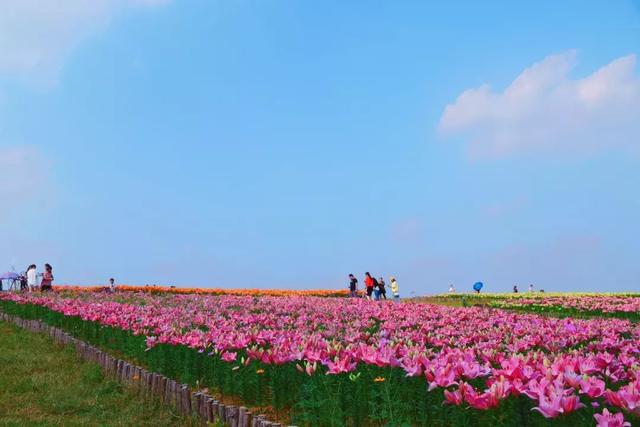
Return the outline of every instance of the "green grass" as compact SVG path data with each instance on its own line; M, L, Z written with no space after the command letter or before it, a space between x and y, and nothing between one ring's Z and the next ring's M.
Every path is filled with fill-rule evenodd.
M199 425L195 420L179 416L156 400L142 398L113 380L104 377L98 365L82 361L71 347L56 345L49 336L25 331L7 322L0 322L0 426L194 426Z

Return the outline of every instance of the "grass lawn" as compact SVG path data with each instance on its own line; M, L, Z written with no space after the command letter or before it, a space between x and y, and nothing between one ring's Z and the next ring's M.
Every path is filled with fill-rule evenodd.
M82 361L71 347L56 345L48 336L25 331L7 322L0 322L0 426L199 426L195 420L179 416L156 400L144 399L112 380L104 377L98 365Z

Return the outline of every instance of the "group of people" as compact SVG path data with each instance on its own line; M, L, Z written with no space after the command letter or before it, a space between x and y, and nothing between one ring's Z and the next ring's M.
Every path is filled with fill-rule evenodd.
M378 301L382 299L387 300L386 284L382 276L378 280L366 271L364 280L365 290L363 297L369 300L374 300ZM358 297L358 280L353 274L349 274L349 288L351 297ZM390 285L394 301L398 302L400 297L398 284L395 277L390 277Z
M21 291L35 292L39 290L42 292L51 291L54 278L52 271L52 267L50 264L46 263L44 267L44 273L37 273L37 266L34 264L29 265L24 273L20 276L20 287ZM39 276L42 280L38 283Z
M482 282L476 282L473 286L473 290L478 294L479 294L483 286ZM457 293L453 284L449 285L448 293L450 294ZM534 292L534 285L529 283L528 290L530 293ZM513 293L519 293L518 285L517 284L513 286ZM539 291L544 294L544 292L543 288Z
M532 293L533 291L534 293L534 286L533 284L529 284L528 288L528 292ZM513 293L519 293L518 285L517 284L513 286ZM539 290L541 291L539 292L544 293L544 290L542 289Z

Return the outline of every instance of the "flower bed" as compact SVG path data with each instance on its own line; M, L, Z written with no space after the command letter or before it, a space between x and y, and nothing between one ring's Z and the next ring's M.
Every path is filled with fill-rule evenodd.
M494 302L490 305L499 308L504 308L543 314L548 313L566 316L589 316L614 317L636 321L640 321L640 297L629 297L613 295L605 295L595 296L591 295L579 296L568 295L532 298L526 295L520 298L511 298Z
M497 293L475 294L444 294L427 297L414 298L410 302L423 302L449 306L482 306L513 310L523 312L575 318L610 317L630 320L636 322L640 321L640 293L610 293L606 294L582 293L544 293L524 292L516 294Z
M325 290L321 289L303 290L273 289L243 289L209 288L181 287L150 285L143 286L137 285L117 285L116 290L120 292L141 292L155 294L181 294L185 295L190 294L223 296L224 295L247 296L304 296L327 297L345 297L349 296L349 290ZM86 286L70 285L58 285L53 287L55 291L64 292L103 292L109 287L105 285Z
M618 319L562 319L483 308L457 308L420 304L376 303L359 299L186 295L118 292L114 294L96 293L11 294L0 296L0 307L21 316L44 319L88 341L119 352L166 375L188 382L207 385L222 394L233 394L248 404L271 406L279 416L300 425L373 425L384 423L395 425L548 425L548 420L565 425L591 425L621 416L635 423L640 422L640 325Z

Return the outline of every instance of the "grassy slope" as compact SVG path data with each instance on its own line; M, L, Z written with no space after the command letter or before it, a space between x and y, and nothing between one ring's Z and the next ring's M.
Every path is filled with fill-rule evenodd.
M57 345L47 336L25 331L5 322L0 322L0 426L169 426L193 426L198 425L195 421L179 417L155 400L142 399L113 381L105 378L97 365L84 362L78 358L73 349Z

